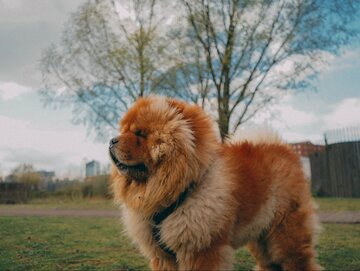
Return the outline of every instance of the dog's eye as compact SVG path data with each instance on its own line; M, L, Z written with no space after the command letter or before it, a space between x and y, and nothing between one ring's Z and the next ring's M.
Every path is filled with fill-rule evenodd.
M140 130L136 130L135 133L136 136L146 138L146 133L142 130L138 129Z

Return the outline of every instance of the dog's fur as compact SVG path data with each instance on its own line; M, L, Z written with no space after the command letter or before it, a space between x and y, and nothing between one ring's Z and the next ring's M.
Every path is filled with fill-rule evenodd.
M122 207L125 228L130 236L138 243L143 254L150 258L152 270L207 270L232 269L234 250L247 244L251 252L255 256L258 270L320 270L321 268L315 261L314 241L317 227L317 221L307 181L304 176L299 159L295 153L272 132L248 137L239 141L233 139L221 144L210 118L197 105L189 105L180 101L157 96L154 96L138 100L120 122L121 130L116 142L111 146L114 163L121 161L122 167L113 166L111 179L115 199ZM175 254L170 254L163 250L154 238L152 216L175 202L181 193L193 183L195 187L180 206L159 225L160 241Z

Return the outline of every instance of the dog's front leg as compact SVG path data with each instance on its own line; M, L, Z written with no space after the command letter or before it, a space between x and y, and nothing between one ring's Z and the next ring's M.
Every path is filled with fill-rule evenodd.
M185 251L180 252L177 256L179 270L233 270L233 260L234 252L233 248L226 244L217 243L213 243L211 246L199 252Z
M176 259L175 259L171 257L155 257L151 259L151 269L154 271L156 270L157 271L161 270L166 271L178 270L177 267L176 263Z

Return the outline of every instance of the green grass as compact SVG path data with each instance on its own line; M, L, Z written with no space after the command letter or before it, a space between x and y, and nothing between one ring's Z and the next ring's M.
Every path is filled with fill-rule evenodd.
M147 268L147 262L137 252L135 248L131 243L121 232L121 228L117 219L109 218L79 218L61 217L57 218L31 217L18 217L14 218L6 217L0 217L0 270L103 270L126 269L130 267L138 269L143 268Z
M0 270L91 270L148 269L148 261L141 256L126 236L122 234L122 230L119 221L113 218L84 218L62 217L57 218L43 217L0 217ZM326 224L321 235L318 249L320 262L326 269L339 270L360 269L360 225ZM235 266L236 270L249 269L254 266L254 261L245 248L237 251Z
M318 203L319 207L319 211L328 212L332 212L332 211L336 212L347 211L360 211L360 198L315 198L315 201Z
M49 198L33 199L27 204L22 204L8 205L0 204L0 209L5 209L3 208L10 209L10 208L17 209L35 209L58 210L118 210L118 208L114 206L113 200L109 199L101 198L85 198L73 199L65 197L47 197Z
M0 205L0 209L2 208L31 209L51 209L58 210L56 209L67 210L71 209L76 210L117 210L113 203L111 199L98 198L84 199L72 199L65 197L50 197L43 199L35 199L31 200L28 204L6 205ZM319 206L319 212L342 211L360 211L360 198L315 198L315 200Z
M0 270L93 270L148 269L148 261L139 254L136 249L122 232L119 220L112 218L80 218L66 217L62 218L28 217L0 217ZM360 269L360 225L325 224L318 248L320 263L328 269L336 270L345 269ZM33 199L30 204L12 205L0 205L0 208L32 209L91 210L117 210L112 201L100 198L86 199L73 199L57 197L51 197L43 199ZM326 212L333 211L360 211L360 199L340 198L316 198L320 211ZM236 253L235 266L236 270L249 269L254 266L254 261L246 249L241 249Z
M319 260L323 265L326 269L337 270L360 270L360 224L336 224L338 225L330 224L325 224L324 227L323 232L320 239L319 250L318 248L319 256Z

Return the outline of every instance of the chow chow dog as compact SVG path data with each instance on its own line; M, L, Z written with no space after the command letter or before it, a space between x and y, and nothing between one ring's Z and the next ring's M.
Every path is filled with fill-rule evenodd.
M234 251L241 246L247 246L256 259L256 270L321 270L320 266L316 263L314 250L317 222L308 182L304 176L299 158L275 133L267 132L253 135L238 141L234 139L221 143L212 120L200 107L177 100L158 96L153 96L137 100L120 122L120 134L111 140L109 149L113 165L111 180L115 201L121 205L124 225L127 232L138 245L142 253L149 258L152 270L228 270L233 268Z

